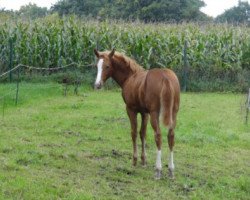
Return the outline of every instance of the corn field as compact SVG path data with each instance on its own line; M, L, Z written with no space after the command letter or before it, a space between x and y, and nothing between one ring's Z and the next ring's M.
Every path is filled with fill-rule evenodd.
M86 21L73 16L61 18L56 15L51 15L44 18L30 21L12 20L0 23L0 73L9 69L10 57L12 53L14 66L21 63L30 66L51 68L63 66L74 62L81 66L79 72L84 70L84 65L88 65L96 61L92 50L97 47L100 51L113 48L132 57L147 70L154 67L167 67L173 69L178 75L182 83L183 81L183 73L186 69L188 80L188 89L191 91L244 91L249 86L250 76L250 28L246 26L239 26L235 27L227 24L210 24L202 25L190 23L174 24L145 24L138 22L129 23L104 21L100 22L96 21ZM184 45L187 41L187 55L188 67L184 69L183 59ZM13 43L13 50L11 53L10 44L11 40Z

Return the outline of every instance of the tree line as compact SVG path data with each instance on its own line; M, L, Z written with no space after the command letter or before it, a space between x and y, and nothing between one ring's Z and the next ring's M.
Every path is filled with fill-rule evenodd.
M81 15L93 17L98 17L102 19L108 18L115 19L136 20L138 19L145 22L172 21L178 22L184 20L204 20L209 18L205 14L200 11L200 7L206 6L202 0L62 0L56 3L52 8L53 11L57 11L61 15L68 14L72 12L78 15Z
M238 5L225 11L225 12L214 19L199 10L206 5L203 0L58 0L49 10L45 7L40 7L35 4L30 4L23 6L17 11L8 11L0 7L0 15L12 15L24 17L32 19L45 16L54 13L58 13L60 16L74 14L79 16L103 20L108 19L123 20L130 21L139 20L145 22L171 22L194 21L213 21L218 22L241 23L250 23L250 6L248 2L239 0Z

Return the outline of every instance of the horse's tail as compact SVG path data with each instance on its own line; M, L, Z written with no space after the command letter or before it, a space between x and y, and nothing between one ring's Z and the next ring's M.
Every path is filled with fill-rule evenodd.
M161 110L162 120L164 125L170 127L168 128L173 128L174 126L173 117L174 101L175 95L175 91L172 84L170 80L166 78L163 82L163 87L161 93Z

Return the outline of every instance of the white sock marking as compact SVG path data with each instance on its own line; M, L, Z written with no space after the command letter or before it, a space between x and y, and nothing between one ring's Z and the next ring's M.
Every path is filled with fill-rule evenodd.
M103 59L100 59L97 65L98 71L95 83L96 85L100 84L102 75Z
M173 151L171 151L169 157L169 163L168 168L172 170L174 170L175 166L174 168L173 155Z
M161 150L160 150L158 151L157 152L157 156L156 163L156 167L159 171L160 170L162 169L161 156Z

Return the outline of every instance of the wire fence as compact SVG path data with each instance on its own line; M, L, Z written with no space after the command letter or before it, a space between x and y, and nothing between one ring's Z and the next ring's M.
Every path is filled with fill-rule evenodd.
M16 107L17 106L19 97L19 92L20 86L19 88L20 78L20 71L21 69L25 69L29 71L33 70L38 71L46 71L51 73L60 71L61 70L74 66L77 67L82 67L91 66L95 65L93 63L85 65L78 65L77 63L73 62L69 64L64 66L59 67L47 68L36 67L22 64L19 64L7 71L1 74L0 73L0 78L2 78L9 75L11 77L12 77L12 73L17 72L17 75L16 84L15 88L10 89L7 93L3 94L0 95L0 101L2 101L2 116L4 117L7 97L12 95L15 102ZM63 92L61 93L65 96L66 96L68 91L68 86L69 84L67 80L63 80L62 83ZM80 85L80 81L79 80L74 82L74 94L77 95L78 95L78 89ZM52 85L50 86L45 87L45 89L59 87L58 86ZM77 79L79 78L78 76Z
M17 72L16 87L12 89L7 93L3 95L0 94L0 101L2 101L3 112L2 112L4 117L4 112L6 100L6 97L13 95L13 97L15 101L15 105L19 104L18 103L19 94L20 72L22 69L30 72L32 71L45 72L49 72L50 74L58 72L58 71L66 69L73 66L77 68L94 66L94 63L86 64L84 65L73 62L64 66L47 68L31 66L23 64L19 64L13 67L13 63L11 60L13 60L13 53L10 53L10 60L9 70L1 74L0 75L0 79L4 77L9 75L10 81L12 80L12 73ZM190 69L189 62L187 54L188 44L187 46L187 41L185 41L183 49L183 58L182 56L183 64L183 70L181 75L183 80L184 80L182 85L183 85L182 89L183 91L187 91L189 84L188 82L190 74ZM69 80L65 79L63 80L62 81L63 91L63 95L66 96L69 89ZM246 107L246 123L248 122L248 118L250 107L250 90L249 88L248 100L247 98ZM73 82L74 86L74 94L78 95L78 89L80 85L79 77L76 77L76 80ZM51 86L54 87L56 86Z

